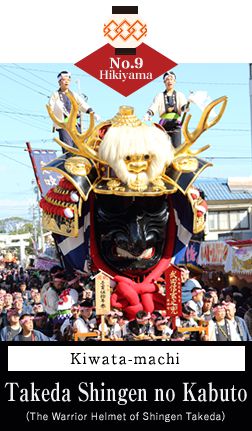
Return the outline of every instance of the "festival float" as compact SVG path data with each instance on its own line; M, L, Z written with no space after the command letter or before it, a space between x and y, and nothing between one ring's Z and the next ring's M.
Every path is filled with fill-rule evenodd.
M95 126L92 112L88 129L83 133L79 133L76 129L78 106L70 90L68 96L71 102L71 112L67 123L58 120L48 106L49 115L56 124L67 131L77 147L71 147L55 137L55 140L66 152L45 166L44 170L56 172L62 176L57 186L53 187L41 200L40 205L43 211L43 226L53 232L55 240L63 255L66 267L80 270L87 269L108 274L113 280L113 290L111 296L111 307L124 311L127 320L134 319L137 312L143 310L150 313L154 310L166 310L167 315L175 317L181 313L181 285L180 270L176 265L178 257L181 258L193 233L200 233L204 228L206 204L193 184L202 171L212 165L197 156L210 146L192 149L201 134L219 122L226 108L227 97L223 96L209 104L202 114L196 129L191 133L188 128L191 115L187 114L182 129L184 141L179 148L173 148L169 137L161 126L154 123L147 125L137 118L132 107L120 106L118 113L111 119ZM166 280L166 295L158 290L157 281L162 276ZM211 112L218 106L219 113L210 121Z

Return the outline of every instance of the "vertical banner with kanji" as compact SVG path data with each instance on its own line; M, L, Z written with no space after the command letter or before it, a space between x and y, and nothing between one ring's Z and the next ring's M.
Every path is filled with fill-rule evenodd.
M37 150L39 149L33 150L30 145L31 144L27 143L27 147L31 160L34 171L35 177L42 196L45 196L48 191L54 186L57 186L62 176L59 173L48 170L42 170L42 168L48 164L48 163L56 158L56 152L53 150Z
M95 277L95 282L96 304L96 314L99 315L103 315L109 312L110 310L110 279L106 275L101 272Z
M171 265L170 266L165 273L166 285L166 311L168 316L174 317L180 315L182 310L181 304L182 294L181 271L177 268Z

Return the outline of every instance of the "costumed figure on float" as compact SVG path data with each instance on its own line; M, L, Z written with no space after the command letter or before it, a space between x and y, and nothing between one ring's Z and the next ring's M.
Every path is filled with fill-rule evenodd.
M135 115L133 107L121 106L118 113L111 119L95 126L92 112L88 130L81 134L75 128L78 106L70 90L68 96L72 105L68 123L60 122L47 106L50 117L60 127L65 128L75 143L76 148L71 147L58 139L55 139L67 152L47 165L44 169L58 172L63 176L58 185L50 190L41 202L44 227L54 232L55 239L64 257L66 266L81 270L90 268L94 271L102 270L112 276L115 283L111 297L111 306L124 311L125 318L132 320L141 309L150 314L154 310L167 310L167 296L160 292L156 282L162 275L166 280L166 292L170 289L168 275L174 267L176 256L185 250L192 234L203 230L206 208L206 203L201 198L193 183L201 172L211 164L196 156L207 149L208 145L193 151L191 147L203 132L217 123L223 115L227 102L227 97L222 97L209 104L204 111L197 127L193 132L189 132L188 127L191 115L187 115L182 129L185 140L178 148L174 149L168 135L162 127L154 123L148 125L140 121ZM181 310L180 295L169 299L175 315ZM219 113L213 120L209 120L210 112L219 104Z

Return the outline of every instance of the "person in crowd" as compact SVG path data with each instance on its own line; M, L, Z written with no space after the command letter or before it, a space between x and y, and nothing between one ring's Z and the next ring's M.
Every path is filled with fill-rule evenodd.
M43 297L42 301L41 301L45 310L48 315L53 317L53 316L58 310L58 306L59 296L61 292L64 288L65 280L62 274L63 273L56 273L53 277L51 282L50 283L50 287L43 293Z
M54 92L51 96L49 101L49 105L55 115L59 121L67 122L68 120L71 109L71 103L67 95L67 92L69 89L71 81L71 73L65 70L60 72L57 76L59 86L58 90ZM75 145L67 131L61 128L56 124L54 124L53 131L58 131L59 135L59 139L71 147L75 147ZM89 114L94 111L85 101L83 97L74 92L73 93L74 96L79 108L79 111ZM79 123L76 123L76 129L81 133L81 128ZM96 122L100 120L100 117L96 114L94 114ZM66 152L63 148L63 153Z
M32 309L32 313L36 315L38 313L40 313L44 311L44 308L42 303L37 303L33 305Z
M181 115L189 110L189 105L186 98L184 94L175 90L176 76L173 71L168 71L163 76L163 80L165 85L165 89L162 93L157 94L144 117L144 121L150 121L157 111L160 117L160 122L159 122L166 131L169 136L175 149L181 145L181 123L180 119Z
M25 313L31 313L32 311L32 306L30 305L25 305L22 297L19 297L15 299L13 303L13 306L20 316Z
M120 312L116 310L112 310L105 315L104 331L106 338L107 338L114 341L121 339L121 328L118 322L119 317L123 317L123 313ZM100 324L99 326L99 330L101 333L102 329L102 324Z
M213 315L212 309L213 303L213 299L210 293L207 292L204 296L203 299L202 313L201 318L203 321L207 321L211 320L214 316Z
M81 332L83 328L83 322L81 318L80 317L80 306L78 303L74 303L71 307L71 317L66 318L60 328L61 335L64 340L67 341L72 340L73 338L74 333Z
M151 338L155 340L169 340L173 331L170 326L170 322L168 318L160 316L161 317L157 317L154 322L154 325L151 331Z
M246 312L245 311L244 319L248 328L251 337L252 335L252 297L250 297L246 300L248 308Z
M197 278L200 276L189 272L188 270L184 269L182 276L182 303L186 303L192 299L192 289L196 288L201 289L203 288Z
M3 341L12 341L14 337L20 333L22 328L21 328L19 320L19 315L17 310L13 309L9 309L7 312L7 318L8 324L4 327L3 328L0 333L0 340Z
M227 302L233 302L233 291L232 287L229 287L222 289L221 296L221 300Z
M213 312L214 316L213 320L209 320L209 341L231 341L231 335L230 326L228 321L226 318L226 312L225 305L220 303L219 304L215 304L213 307Z
M43 333L46 336L50 338L53 337L53 333L52 326L49 324L47 312L46 314L43 310L43 308L41 311L37 311L34 316L34 329L39 331Z
M12 291L12 287L14 282L14 278L12 273L13 272L9 270L8 272L7 270L7 273L5 281L7 289L7 290Z
M187 303L190 307L194 309L194 303L196 306L196 311L197 319L201 318L202 313L203 299L205 291L204 289L195 287L191 290L192 299Z
M236 305L232 302L225 302L222 304L224 304L226 311L226 318L228 321L230 327L231 341L252 341L248 328L244 319L240 317L235 315L236 313Z
M128 333L127 337L129 340L134 339L132 340L143 339L148 339L150 336L150 322L151 315L148 313L142 310L141 310L136 313L136 318L128 323Z
M35 286L31 287L31 288L29 292L29 299L28 301L29 305L33 306L35 302L35 297L39 292L39 288L38 286Z
M34 316L30 314L22 314L20 318L20 322L22 329L20 333L13 338L13 341L54 341L56 340L52 337L48 337L45 335L40 331L34 329L34 323L33 325L34 317Z
M245 300L243 294L240 292L236 292L236 290L233 294L233 301L236 305L236 316L238 316L242 318L244 318L244 315L247 310L246 311Z
M55 265L50 269L49 274L49 280L44 283L42 287L40 292L41 296L41 301L43 304L44 297L47 291L51 286L53 281L53 278L60 274L64 271L63 268L58 265Z
M217 289L216 289L213 287L209 287L207 291L211 296L213 300L213 305L217 304L218 302L219 304L219 301Z
M19 285L18 284L18 288L21 293L23 299L27 304L27 302L30 298L30 292L27 291L27 285L25 281L21 281Z
M13 305L13 299L12 294L8 293L6 293L4 297L4 311L7 312L9 308L10 309L11 309Z
M41 294L38 290L38 292L34 292L33 301L31 304L34 308L34 306L41 303Z
M191 301L190 305L187 303L182 305L182 314L181 316L176 318L176 327L179 328L187 328L196 327L197 325L196 318L197 320L197 307L195 302ZM188 332L186 331L182 333L183 339L186 341L200 341L200 336L198 332L197 331L193 332L192 333L189 329Z
M120 338L125 339L127 335L128 331L128 320L126 320L124 315L122 311L118 317L118 324L120 327Z
M4 310L4 301L3 297L0 297L0 329L7 325L8 321L7 323L7 311Z
M80 305L80 323L79 332L83 333L92 332L97 328L97 322L96 318L94 314L94 309L92 301L88 300L84 300Z

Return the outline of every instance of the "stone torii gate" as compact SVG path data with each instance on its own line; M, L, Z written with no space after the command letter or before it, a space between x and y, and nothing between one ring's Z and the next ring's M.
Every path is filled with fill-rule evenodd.
M33 236L29 233L26 234L9 235L7 234L0 234L0 248L19 247L20 249L20 261L23 266L24 263L26 258L25 251L25 247L29 245L29 244L28 240Z

